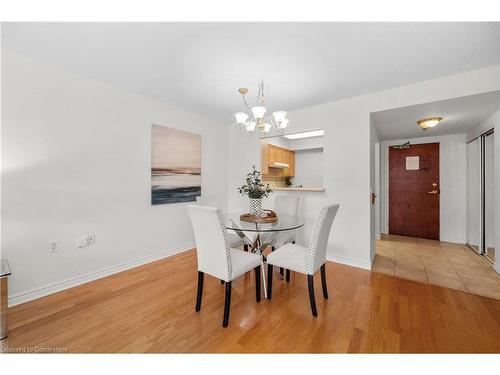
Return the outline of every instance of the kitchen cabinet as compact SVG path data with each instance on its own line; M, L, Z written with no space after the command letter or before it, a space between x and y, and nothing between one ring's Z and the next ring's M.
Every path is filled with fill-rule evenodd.
M261 171L264 176L281 177L290 176L294 176L295 172L295 153L294 151L270 144L262 143L262 150L261 158L262 160Z
M290 166L287 168L285 168L284 173L285 176L294 176L295 174L295 151L285 149L285 157L286 163Z

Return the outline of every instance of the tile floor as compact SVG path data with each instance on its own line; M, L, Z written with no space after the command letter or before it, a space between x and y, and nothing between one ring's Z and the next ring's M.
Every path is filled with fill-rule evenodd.
M465 245L455 244L437 241L390 235L383 235L381 239L377 241L376 254L372 271L412 280L441 286L464 291L483 296L500 299L500 275L493 270L492 265Z

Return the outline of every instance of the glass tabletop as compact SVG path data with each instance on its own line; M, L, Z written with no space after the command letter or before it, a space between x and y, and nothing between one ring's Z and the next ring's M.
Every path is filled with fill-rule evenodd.
M298 229L304 225L304 221L301 217L288 215L279 215L276 223L253 223L240 220L240 213L230 213L224 215L224 222L226 229L231 230L254 232L277 232Z
M1 260L0 263L0 277L9 276L11 273L9 265L7 261L5 260Z

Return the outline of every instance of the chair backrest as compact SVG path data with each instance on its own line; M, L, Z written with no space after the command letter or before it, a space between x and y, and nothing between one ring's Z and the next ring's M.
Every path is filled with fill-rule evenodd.
M232 270L231 255L226 231L221 210L217 208L198 205L188 205L187 208L192 224L196 243L198 266L198 270L223 280L227 281L231 278Z
M338 210L339 204L334 205L328 206L323 208L316 222L309 245L307 263L307 272L312 275L316 271L326 262L326 253L328 242L328 240L332 224Z
M222 200L220 196L216 195L204 195L202 196L197 196L196 198L196 202L201 205L204 206L214 207L222 209Z
M287 215L296 216L298 208L299 198L298 196L284 196L280 195L275 197L275 210L278 215Z

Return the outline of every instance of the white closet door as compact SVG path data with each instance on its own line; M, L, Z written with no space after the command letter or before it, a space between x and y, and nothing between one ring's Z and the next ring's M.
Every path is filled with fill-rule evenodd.
M467 238L468 244L474 248L480 254L481 234L481 223L480 219L481 211L481 177L480 173L481 167L481 157L480 138L479 138L467 144Z
M485 178L484 182L485 186L485 214L484 218L485 220L484 224L485 234L485 254L490 260L495 261L495 234L494 230L495 226L495 206L494 195L495 191L494 182L494 133L485 136L484 141L484 172Z

